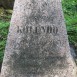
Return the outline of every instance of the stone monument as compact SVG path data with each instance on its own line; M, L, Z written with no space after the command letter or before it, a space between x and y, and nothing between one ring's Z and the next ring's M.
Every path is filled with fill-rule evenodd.
M76 66L71 55L69 47L67 34L65 25L64 20L63 12L62 9L61 0L15 0L14 9L11 21L9 32L8 36L7 41L4 58L2 66L1 75L1 77L75 77L76 73Z

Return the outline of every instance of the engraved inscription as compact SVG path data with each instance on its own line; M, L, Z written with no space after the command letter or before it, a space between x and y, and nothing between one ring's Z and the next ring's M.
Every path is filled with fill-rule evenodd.
M22 28L18 26L17 27L17 33L37 33L35 34L42 33L47 33L58 34L58 28L57 27L47 26L42 26L38 27L32 26L26 26Z

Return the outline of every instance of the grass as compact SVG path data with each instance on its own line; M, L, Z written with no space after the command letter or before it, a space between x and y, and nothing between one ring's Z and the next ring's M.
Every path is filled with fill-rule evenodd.
M63 8L65 19L67 30L69 41L71 43L76 46L77 46L77 0L63 0L62 3L63 4Z
M4 53L6 42L8 32L9 22L9 21L0 20L0 64L2 62Z
M5 47L8 33L9 25L10 25L11 13L8 12L9 11L11 12L11 10L4 10L5 9L1 7L0 10L0 63L2 63L4 54Z

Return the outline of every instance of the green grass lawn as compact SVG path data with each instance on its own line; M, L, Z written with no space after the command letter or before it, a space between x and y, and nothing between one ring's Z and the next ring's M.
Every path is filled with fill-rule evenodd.
M77 0L63 0L62 2L63 6L64 16L65 16L65 20L67 27L68 37L69 35L68 39L69 37L69 42L73 44L77 47ZM11 16L11 15L8 14L8 15L3 12L2 14L1 12L2 16L0 16L0 62L2 62L3 58L3 56L5 48L6 42L8 31L9 25L11 24L9 24ZM5 10L3 9L2 9L3 11ZM3 13L4 13L4 14L3 15Z

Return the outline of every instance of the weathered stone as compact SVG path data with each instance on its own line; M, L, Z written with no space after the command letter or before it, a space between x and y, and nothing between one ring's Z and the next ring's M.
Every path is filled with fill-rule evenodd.
M5 54L3 62L1 76L4 77L75 77L76 73L75 67L76 69L76 67L74 63L73 59L71 55L69 46L67 36L66 28L65 26L63 14L61 5L61 1L59 0L15 0L14 12L13 13L11 21L11 26L10 26L8 38L6 47L5 52Z

